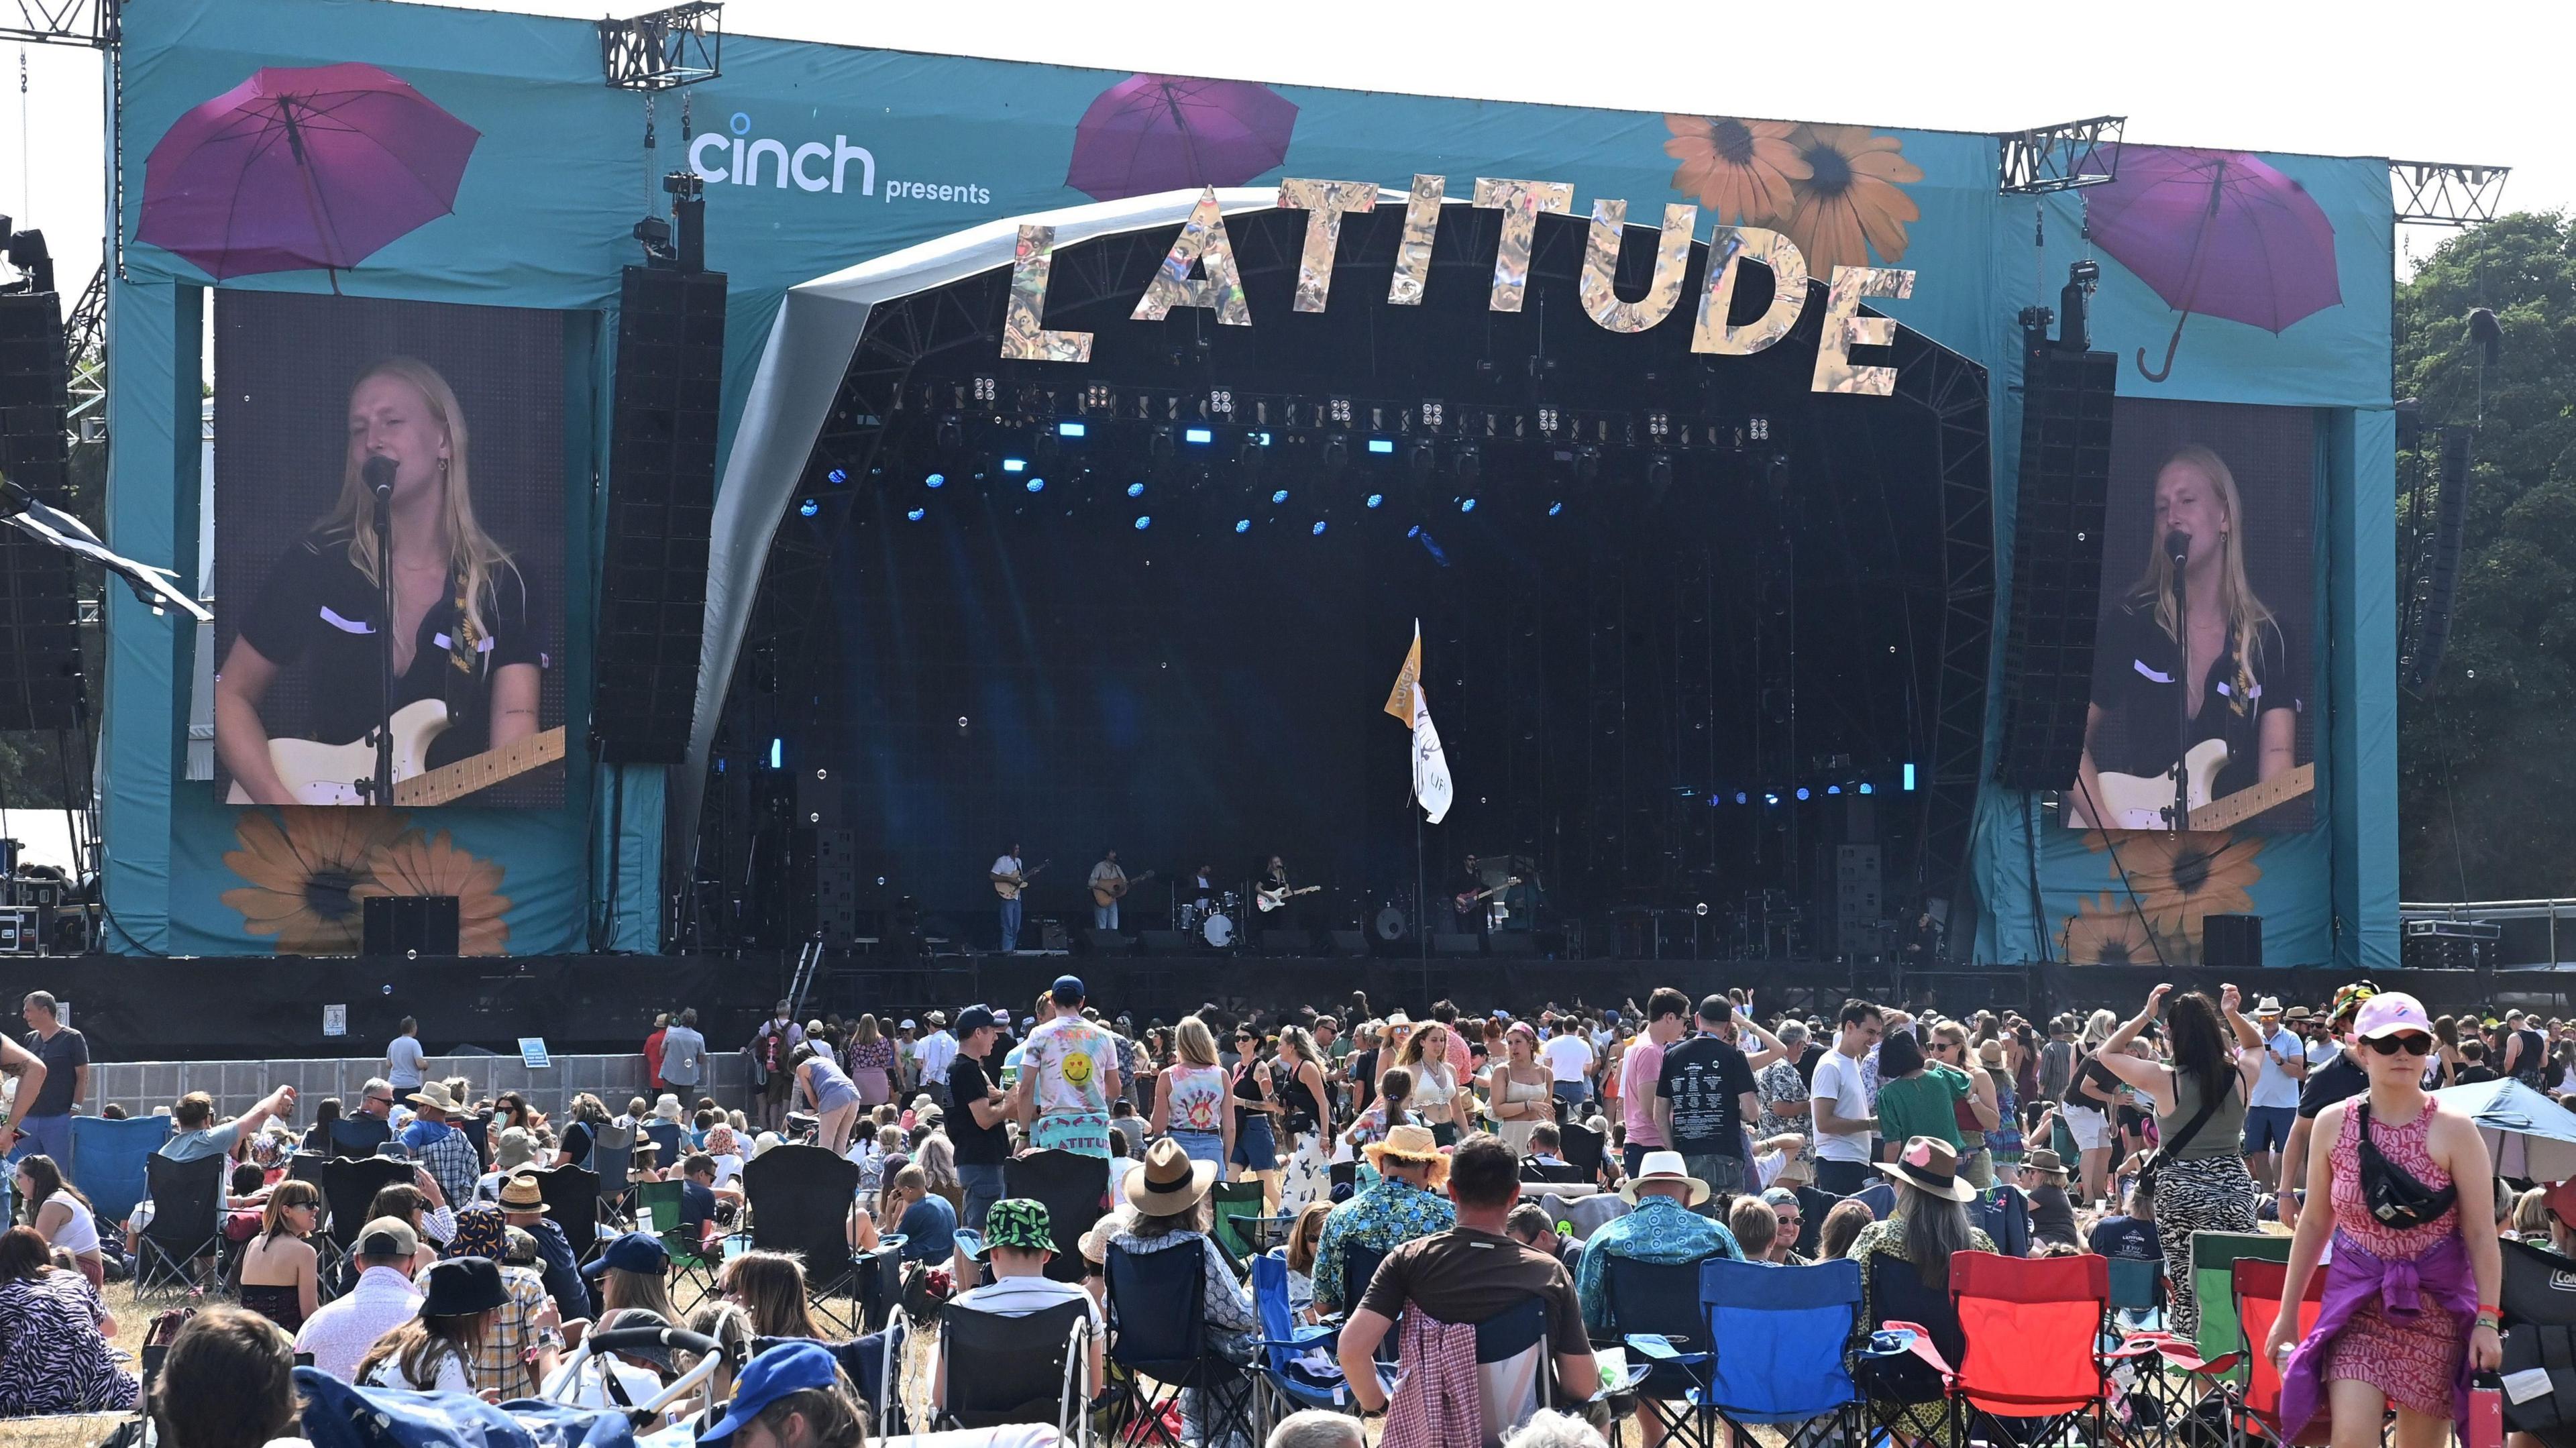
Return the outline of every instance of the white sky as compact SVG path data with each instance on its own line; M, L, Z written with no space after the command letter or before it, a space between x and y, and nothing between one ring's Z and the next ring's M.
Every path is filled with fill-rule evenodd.
M2576 152L2559 139L2576 17L2565 0L2471 0L2459 10L2380 0L2126 0L1988 0L1854 6L1613 5L1312 0L1147 5L1137 0L899 5L832 0L730 0L726 31L1020 60L1655 111L1689 111L1975 131L2007 130L2107 113L2127 115L2131 141L2510 165L2506 209L2576 208ZM78 290L97 263L104 185L99 56L69 47L26 47L20 105L6 104L18 58L0 54L0 210L46 230L66 293ZM590 18L657 7L595 0L461 4ZM2410 228L2400 248L2426 253L2448 232Z

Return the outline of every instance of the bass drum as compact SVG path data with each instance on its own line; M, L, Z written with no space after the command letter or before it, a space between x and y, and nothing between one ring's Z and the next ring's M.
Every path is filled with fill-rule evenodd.
M1218 949L1229 949L1235 943L1236 929L1230 917L1222 912L1209 914L1201 924L1201 933L1209 945Z

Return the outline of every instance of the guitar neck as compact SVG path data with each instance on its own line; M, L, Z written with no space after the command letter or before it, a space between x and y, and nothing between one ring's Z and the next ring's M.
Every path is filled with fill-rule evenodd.
M2310 792L2315 788L2314 765L2307 763L2192 810L2188 827L2194 831L2224 830Z
M565 727L557 727L395 783L395 804L407 807L427 807L445 804L564 757Z

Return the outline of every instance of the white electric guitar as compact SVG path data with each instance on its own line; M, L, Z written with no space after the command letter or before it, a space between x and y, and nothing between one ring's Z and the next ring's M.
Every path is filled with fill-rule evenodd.
M433 770L423 767L431 746L452 722L445 702L422 698L396 711L390 720L395 806L426 807L444 804L564 757L565 731L562 725ZM376 762L375 730L355 741L336 745L295 738L273 738L268 744L272 767L301 805L361 805L369 802L361 785L373 779ZM228 804L254 803L237 780L227 795Z
M2189 813L2186 828L2193 831L2222 831L2314 790L2314 764L2303 765L2214 800L2209 791L2230 757L2225 740L2212 738L2193 747L2182 759ZM2106 819L2108 829L2165 830L2176 793L2174 774L2142 776L2102 772L2096 824Z

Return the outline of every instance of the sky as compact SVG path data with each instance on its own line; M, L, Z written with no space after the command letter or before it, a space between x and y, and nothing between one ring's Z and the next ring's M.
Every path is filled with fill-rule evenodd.
M1636 6L1302 0L1295 4L1172 5L1106 0L1074 4L860 5L841 0L729 0L725 31L997 58L1518 101L1997 132L2105 114L2127 116L2130 141L2513 166L2502 197L2506 210L2576 209L2576 148L2559 144L2570 17L2565 0L2474 0L2463 12L2377 0L2174 0L2087 5L2060 0L1956 0L1853 11L1838 25L1822 7ZM0 210L45 231L66 293L76 291L97 265L104 194L99 55L72 47L32 46L0 59ZM587 0L463 5L590 18L658 8ZM2450 234L2440 228L2401 230L2400 272ZM2431 24L2446 12L2476 20L2454 28ZM5 87L22 77L14 115Z

